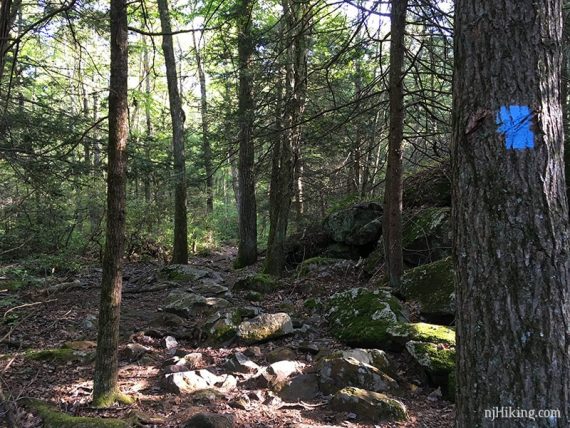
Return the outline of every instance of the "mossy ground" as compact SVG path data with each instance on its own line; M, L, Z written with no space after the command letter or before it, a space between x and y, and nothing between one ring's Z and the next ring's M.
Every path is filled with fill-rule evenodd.
M24 353L26 358L38 361L58 361L62 362L73 361L79 361L84 362L93 360L94 354L91 352L78 351L70 348L52 348L54 349L34 350L30 350Z
M42 419L45 428L125 428L131 426L127 422L117 419L107 418L109 419L90 417L79 417L68 415L69 414L57 410L48 404L36 400L28 401L28 405L31 409L35 410Z

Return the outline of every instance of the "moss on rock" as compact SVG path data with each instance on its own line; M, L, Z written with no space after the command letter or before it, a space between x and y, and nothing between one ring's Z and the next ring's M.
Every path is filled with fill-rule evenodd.
M119 419L109 418L81 417L72 416L57 410L50 405L40 401L33 400L28 403L28 405L31 409L35 410L42 419L45 428L125 428L131 426L128 423Z
M270 275L261 273L257 273L240 279L236 282L234 286L234 290L239 291L252 291L260 293L269 293L275 290L278 286L278 282L276 278Z
M389 327L407 320L400 302L386 290L378 290L372 291L361 288L355 288L344 292L335 294L328 301L326 307L326 315L331 333L341 341L351 346L387 349L392 348L392 343L387 331Z
M39 361L68 362L68 361L89 362L93 361L94 357L94 353L68 348L52 348L54 349L34 350L29 350L25 353L25 357L32 360Z
M455 347L452 347L441 344L428 343L416 341L410 341L406 343L406 349L411 356L430 374L434 375L449 374L455 370L455 355L456 357Z
M452 263L451 258L446 258L436 262L421 266L405 271L402 277L401 285L396 292L406 300L415 301L420 305L420 312L427 317L453 316L455 312L455 275Z
M355 413L360 420L369 421L374 423L389 420L402 421L408 419L407 410L404 404L383 394L354 387L346 387L336 393L331 402L332 407L336 410L347 411Z
M297 268L298 273L302 276L306 275L310 272L320 267L333 265L339 261L339 259L323 257L315 257L304 260Z
M455 346L455 332L451 327L425 323L401 323L388 327L387 332L388 334L394 342L402 343L402 345L411 340L422 342L439 343Z

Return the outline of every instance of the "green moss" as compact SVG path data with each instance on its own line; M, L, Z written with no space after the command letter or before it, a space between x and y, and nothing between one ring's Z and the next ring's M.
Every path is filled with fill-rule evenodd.
M373 292L365 289L357 288L332 296L327 303L326 316L329 322L329 329L334 336L346 344L353 346L379 348L392 348L392 343L386 329L398 323L406 321L400 302L387 291L377 290Z
M20 280L2 280L4 281L0 281L0 288L5 289L11 291L15 291L21 288L25 285L25 282Z
M415 301L420 304L420 312L429 315L453 315L455 310L454 296L455 288L455 274L453 268L452 261L449 257L444 259L408 270L402 275L401 287L396 291L407 300Z
M94 399L92 403L94 407L102 408L106 408L111 406L116 403L127 405L133 404L136 400L134 398L126 394L116 391L114 391L103 395Z
M302 276L307 275L314 267L323 266L328 266L337 263L339 259L335 259L323 257L314 257L305 260L299 265L297 269L298 273Z
M25 357L37 361L60 361L64 362L69 361L79 361L84 362L91 361L95 355L91 352L78 351L68 348L53 348L55 349L35 350L30 350L25 353Z
M406 348L412 357L429 373L433 375L448 374L455 370L455 359L456 355L455 348L441 344L437 344L414 341L410 341L406 344Z
M425 323L400 323L389 327L387 332L394 341L404 345L407 341L411 340L423 342L442 343L455 346L455 331L449 327Z
M236 282L234 286L234 290L239 291L254 291L260 293L268 293L274 291L277 287L278 283L276 278L270 275L261 273L257 273L240 279Z
M108 419L89 417L77 417L69 415L63 412L58 411L51 406L45 403L34 400L29 402L29 407L36 411L43 421L45 428L125 428L129 426L129 424L119 419L108 418Z

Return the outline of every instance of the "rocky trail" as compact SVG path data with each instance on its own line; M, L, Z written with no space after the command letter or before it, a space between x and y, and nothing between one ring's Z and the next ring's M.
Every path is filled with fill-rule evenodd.
M188 266L163 267L148 263L129 264L125 267L121 330L120 389L134 398L135 403L96 410L90 406L99 291L100 269L92 268L72 278L51 279L50 287L25 287L14 293L0 281L3 296L13 296L13 304L4 310L0 344L3 416L17 418L22 426L89 427L123 426L160 427L345 427L375 426L390 427L452 427L454 412L449 361L454 351L454 332L447 327L421 323L417 306L397 300L389 290L369 284L356 262L330 259L304 263L280 281L256 273L261 265L238 271L232 270L233 248L226 248L207 257L194 257Z

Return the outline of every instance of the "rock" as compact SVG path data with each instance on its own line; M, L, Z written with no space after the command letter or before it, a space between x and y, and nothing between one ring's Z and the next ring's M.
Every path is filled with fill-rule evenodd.
M446 377L455 370L455 347L450 346L443 344L438 344L413 341L406 342L405 348L418 364L425 369L427 373L433 376L443 375Z
M124 349L122 354L123 358L131 362L138 361L144 355L150 351L150 348L140 344L136 343L128 343Z
M228 287L221 285L217 283L211 279L206 278L201 280L196 284L195 284L190 287L191 291L197 294L207 297L213 297L223 295L228 295L229 291Z
M294 377L283 385L278 394L283 401L290 402L305 401L314 399L319 393L319 379L317 375L313 374L302 374Z
M289 315L285 313L276 313L274 314L262 314L250 320L242 322L238 327L237 336L247 343L251 343L260 342L289 334L293 332L293 328L291 319Z
M263 356L263 352L262 352L260 347L258 346L250 346L252 347L248 347L244 352L245 355L252 358L260 358Z
M250 389L260 389L267 388L279 391L291 376L301 373L304 367L304 364L296 361L281 361L272 364L268 367L260 371L258 375L250 379L246 386Z
M451 206L451 168L449 160L436 165L420 170L404 179L403 188L403 194L404 206L409 207L421 207L425 206L436 207L447 207Z
M358 260L361 255L361 252L357 246L351 245L336 242L327 246L322 253L323 257L339 259L345 259Z
M397 387L397 382L393 379L373 366L359 361L351 357L334 357L330 358L326 357L319 362L320 388L323 393L328 394L332 394L345 387L350 386L368 389L377 392L383 392Z
M407 301L413 301L418 303L420 307L420 313L427 319L436 322L444 320L451 321L455 314L455 275L450 257L430 264L424 265L405 271L401 279L401 285L397 290L397 294L401 296Z
M190 353L185 355L182 359L187 367L194 369L198 368L204 364L204 360L203 355L202 353L193 352L195 353Z
M224 368L229 371L235 373L255 373L259 371L260 367L246 356L240 352L236 352L236 353L229 357L224 364Z
M336 212L328 216L323 223L324 230L328 233L335 242L343 243L351 245L362 245L374 243L378 240L381 232L381 222L379 219L382 215L382 208L379 204L373 203L363 203Z
M224 281L222 276L217 272L207 268L197 268L193 266L187 265L174 264L166 267L161 271L161 276L165 277L170 280L177 281L196 281L207 278L211 279L217 283L223 283Z
M175 290L168 295L164 311L173 313L188 318L196 316L210 315L221 309L227 308L230 304L226 299L213 297L206 297L193 293L186 292L182 290Z
M185 428L232 428L234 425L234 419L232 415L219 414L211 413L198 413L191 417L183 426Z
M95 357L95 351L79 350L75 350L67 348L50 348L52 349L36 350L29 350L24 353L24 357L38 361L47 361L53 363L65 363L71 361L81 363L88 363L93 361Z
M306 259L321 255L328 245L331 244L331 239L329 235L320 224L313 224L304 228L300 232L291 234L286 240L284 247L287 263L293 265L300 263Z
M333 353L332 356L340 356L346 358L353 358L362 363L372 366L381 371L391 371L391 366L385 352L381 350L375 349L367 349L355 348Z
M236 336L239 323L241 322L242 318L237 310L226 310L217 312L208 318L204 324L203 329L201 329L207 333L207 341L213 344L221 344L231 340Z
M296 353L292 349L285 347L279 347L268 353L266 358L269 363L273 363L284 360L296 360L297 358Z
M178 343L176 339L172 336L165 336L161 341L161 346L167 350L170 351L175 351L178 346Z
M354 262L343 259L335 259L323 257L313 257L315 258L308 259L304 261L298 266L297 270L300 276L305 276L311 273L319 277L332 276L338 273L345 273L355 267Z
M97 326L97 317L96 315L88 314L81 322L81 326L82 330L95 330Z
M273 291L277 288L278 284L277 279L272 276L266 274L258 273L237 280L232 290L239 291L252 291L260 293L268 293Z
M185 319L173 313L165 312L159 312L150 323L150 327L161 328L174 328L179 327L185 324Z
M189 394L206 389L217 389L221 391L228 391L234 389L238 383L235 377L229 375L217 376L207 370L204 369L200 370L188 371L165 374L162 384L164 389L175 394Z
M387 328L395 324L407 321L403 308L399 301L387 290L378 290L371 291L361 288L355 288L334 295L325 302L325 310L330 332L339 340L351 346L369 348L392 349L393 345L387 332Z
M402 323L391 326L387 329L387 333L394 343L400 343L403 347L407 342L411 340L423 342L438 343L443 343L451 346L455 346L455 331L450 327L424 323Z
M434 207L418 209L405 217L403 224L402 238L403 254L403 258L406 264L413 266L421 265L433 262L451 256L451 244L450 207L444 207L440 208Z
M383 421L402 421L407 419L407 411L404 404L383 394L354 387L347 387L337 392L331 401L331 407L335 410L354 412L359 420L368 421L375 423Z

